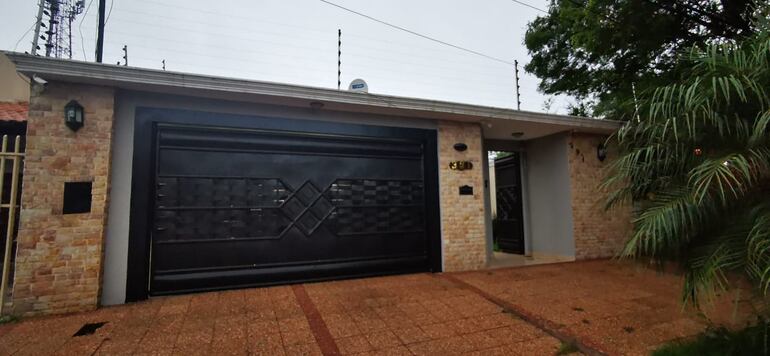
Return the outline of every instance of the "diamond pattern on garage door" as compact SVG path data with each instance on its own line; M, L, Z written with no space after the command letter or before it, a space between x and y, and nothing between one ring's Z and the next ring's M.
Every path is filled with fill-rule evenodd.
M308 237L328 221L328 228L338 236L424 232L424 200L423 185L422 181L357 179L338 179L322 191L308 180L296 190L278 178L179 177L160 177L156 199L154 240L159 243L188 240L209 240L249 238L280 239L291 227L295 227Z

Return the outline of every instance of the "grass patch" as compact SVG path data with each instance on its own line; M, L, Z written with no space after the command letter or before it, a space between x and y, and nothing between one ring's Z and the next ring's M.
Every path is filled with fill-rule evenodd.
M571 343L562 342L557 352L556 351L556 355L566 355L576 353L580 351L578 347L573 343L569 342Z
M17 317L13 315L2 315L4 316L0 316L0 325L6 324L13 323L19 320L18 317Z
M770 350L768 347L768 323L760 323L762 324L737 331L730 331L723 328L708 330L693 340L677 342L666 345L653 352L652 356L688 356L692 355L705 356L746 355L770 355Z

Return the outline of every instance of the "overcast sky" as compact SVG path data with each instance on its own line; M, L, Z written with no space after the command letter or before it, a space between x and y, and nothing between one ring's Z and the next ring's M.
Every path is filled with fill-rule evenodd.
M500 107L515 108L514 70L512 66L474 55L408 34L315 0L107 0L108 9L112 6L106 27L104 63L122 62L122 46L128 45L130 66L160 69L164 58L167 70L334 88L337 82L337 28L342 29L342 84L344 89L355 78L365 78L372 93L443 100ZM495 57L524 64L530 61L522 39L527 26L540 12L508 0L383 0L375 1L329 0L340 5L429 36ZM35 23L37 0L3 0L0 16L0 48L22 52L31 50L32 31L23 35ZM86 0L87 13L80 16L73 26L73 59L93 61L98 0ZM542 112L547 97L536 91L538 79L520 70L522 110ZM550 112L564 113L567 99L556 98ZM528 4L545 9L549 0L523 0Z

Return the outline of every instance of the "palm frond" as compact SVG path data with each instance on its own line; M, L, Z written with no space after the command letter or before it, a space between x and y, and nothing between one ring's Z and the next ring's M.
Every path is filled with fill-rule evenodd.
M644 93L639 100L639 120L631 120L612 138L621 152L620 157L609 166L602 187L608 191L606 208L631 203L634 207L633 229L620 256L651 258L656 261L677 260L685 267L684 301L697 303L700 297L728 287L732 273L740 272L754 282L759 293L766 296L770 288L770 95L770 33L760 31L758 35L741 43L714 44L704 49L694 49L681 59L689 66L686 78Z
M695 198L698 202L702 202L708 195L713 194L717 197L722 204L726 204L733 199L739 198L744 194L746 190L751 189L756 177L753 176L751 167L748 160L742 154L736 153L730 153L725 156L707 159L702 162L691 170L689 174L689 183L691 184Z
M649 198L634 220L634 229L631 237L621 255L627 257L649 256L656 257L664 257L678 250L679 246L687 243L698 231L705 221L713 217L716 212L709 204L699 204L686 187L674 187L667 190L658 192Z

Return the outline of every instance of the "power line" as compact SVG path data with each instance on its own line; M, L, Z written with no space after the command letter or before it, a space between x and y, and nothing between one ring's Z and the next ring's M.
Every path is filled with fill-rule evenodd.
M111 0L110 3L109 10L104 22L105 26L106 26L108 22L112 12L114 3L114 0Z
M548 13L548 11L523 2L522 1L512 0L511 1L513 2L526 7L539 11L544 13Z
M116 21L152 27L163 28L172 31L177 31L185 33L195 33L226 36L250 43L267 43L304 50L314 50L325 53L329 48L298 44L295 40L288 41L272 41L259 39L254 36L244 37L228 35L228 32L215 32L170 26L168 21L156 21L146 22L123 19L116 16ZM425 48L403 45L408 51L402 51L373 47L366 44L357 43L346 47L353 50L354 56L368 58L374 60L385 60L377 54L367 55L361 53L360 49L367 49L381 53L396 54L405 54L404 58L421 58L431 61L430 68L444 68L457 72L457 66L446 66L436 63L437 58L433 56L422 56L417 53ZM478 76L494 77L498 79L500 75L499 71L484 71L485 66L479 66L471 62L448 59L445 55L437 63L455 63L463 66L463 72L472 73ZM151 38L172 43L195 45L200 43L181 40L175 37L169 38L111 30L110 34L119 34L139 38ZM242 52L252 52L270 55L279 55L271 52L257 51L246 49L238 49ZM402 60L386 60L395 63L419 65L426 65L422 63L409 62ZM208 45L209 47L220 48L227 50L232 49L225 46ZM164 17L159 15L146 14L150 17ZM240 28L231 26L237 32L241 32ZM376 42L380 39L370 38ZM352 35L348 34L349 42ZM320 42L313 38L314 43ZM285 34L279 35L291 37ZM398 45L399 43L391 42Z
M328 77L324 75L319 71L308 73L297 74L290 80L276 76L274 71L239 70L237 78L252 78L256 80L274 80L289 83L294 83L302 85L308 77L312 78L318 83L324 83L328 81ZM213 74L209 71L208 75L220 75L232 78L233 66L220 66L180 61L175 60L174 63L178 67L177 71L184 72L185 68L193 73L200 73L200 67L204 68L217 69L218 74ZM464 95L463 100L456 99L455 101L460 101L470 103L484 101L496 105L500 105L507 102L498 97L502 91L491 91L475 90L472 95ZM431 81L423 81L415 80L410 82L418 87L430 89L436 100L449 100L435 95L440 93L444 94L451 93L447 90L447 86ZM133 67L152 68L157 68L157 58L147 57L132 55L132 62L140 61L145 62L138 65L134 63ZM367 74L367 78L379 79L384 81L393 79L393 72L389 72L386 76ZM224 57L223 60L230 60L241 61ZM274 77L270 79L265 79L265 76ZM107 51L104 57L110 57ZM452 83L459 83L456 79ZM113 56L119 55L116 51Z
M246 21L250 24L257 20L261 23L268 23L280 26L301 29L321 34L325 39L328 29L296 25L279 22L262 17L256 18L253 16L241 16L219 12L205 10L173 4L174 5L151 0L134 0L138 2L148 3L171 8L175 10L184 10L213 15L225 17L229 19L236 19ZM410 47L400 42L352 33L346 33L346 38L359 38L372 40L384 43L390 43L402 46ZM175 20L179 20L180 16L169 16L159 15L155 12L151 13L129 10L123 10L123 12L129 12L146 16L159 17ZM443 51L436 48L421 47L420 49L430 51L439 52ZM222 27L228 25L220 23L208 23L213 26ZM203 24L207 23L196 19L196 23ZM302 36L293 36L302 38ZM313 40L318 40L318 37Z
M29 33L32 29L36 27L38 21L36 20L16 42L13 50L16 51L17 48L19 44Z
M408 64L417 66L428 65L424 63L416 63L409 61L397 61L372 54L368 56L363 54L359 55L355 49L358 47L365 47L374 50L391 53L398 52L387 48L378 48L380 45L373 46L368 42L371 45L367 47L363 44L353 46L354 50L349 58L352 65L353 63L355 68L362 67L365 71L373 70L370 62L368 67L366 64L368 61L363 61L363 58L380 61L404 64ZM132 21L127 19L123 20L121 14L128 12L138 14L143 13L139 11L133 11L122 8L117 10L116 19L118 21L124 21L137 24L141 24L147 26L156 26L174 30L175 31L194 32L212 34L208 31L196 31L188 28L184 29L174 28L169 25L176 24L171 21L160 21L151 19L154 17L165 17L171 19L176 19L175 17L163 16L156 13L144 13L144 16L138 16L141 17L148 17L149 22ZM427 48L416 43L412 46L406 44L401 42L384 40L379 38L374 38L375 42L386 42L392 44L395 48L408 53L410 53L406 51L424 49L439 52L443 52L445 56L450 57L452 53L447 51L455 51L456 54L458 48L450 44L442 46L427 46ZM152 63L151 68L157 68L157 56L153 55L151 59L141 56L147 52L141 49L140 49L138 53L136 50L132 51L132 65L137 66L137 59L140 59L140 63L144 65L149 65L146 63ZM216 71L221 72L232 73L232 67L228 66L214 67L199 63L183 63L177 61L177 57L171 58L164 58L172 60L176 67L177 63L189 68L195 69L195 67L203 67L221 69L224 71ZM311 48L309 49L329 51L329 46L324 46L321 48L309 45L305 45L302 41L298 43L294 41L283 41L278 42L283 46L306 49ZM163 40L169 43L176 43L180 44L184 43L191 44L200 44L197 42L188 42L178 38L180 37L184 38L184 36L172 36L175 38L164 38ZM426 88L424 89L434 88L429 91L436 91L436 89L443 89L444 85L437 85L437 83L431 82L426 82L419 86ZM478 54L473 51L468 51L464 48L460 47L462 52L461 53L472 54L476 59L485 58L482 60L489 60L488 56ZM211 58L217 58L227 60L233 60L230 58L225 58L208 55L201 53L197 53L186 51L184 51L186 57L190 54L194 56L203 56ZM156 38L160 40L160 37L154 37L131 32L133 33L122 33L127 36L144 39L151 38ZM244 18L243 17L224 14L222 13L215 13L216 15L225 17L231 20ZM253 41L275 43L274 41L260 40L251 36L247 39L242 37L238 37L249 42ZM368 74L365 76L369 77L382 78L384 81L393 79L388 75L383 75L377 76ZM487 102L498 102L497 95L493 96L490 91L488 96L489 100L480 100ZM144 45L144 41L134 43L132 42L132 48L148 48ZM168 48L166 45L161 48L154 48L159 51L166 50L179 53L183 51ZM489 83L478 81L478 86L485 89L478 93L487 93L485 90ZM270 22L283 26L289 26L299 28L304 28L316 32L318 30L297 26L274 22ZM347 34L349 41L351 37L362 38L366 38L373 39L372 37L362 36L358 36L357 34ZM184 8L193 11L197 11L211 14L215 14L214 12L189 8ZM492 85L506 88L506 91L510 91L510 85L503 86L498 83ZM408 68L400 68L400 74L404 74L409 73ZM305 65L296 65L292 68L298 68L307 69ZM447 79L451 78L446 76L435 75L436 78ZM162 5L158 3L151 0L138 0L141 1ZM121 48L119 47L108 52L118 52ZM253 60L239 60L242 62L253 63ZM435 64L431 64L429 69L435 69L436 65ZM203 22L213 26L217 22L213 21L209 23ZM378 71L383 71L386 69L377 67L379 68L374 68ZM229 24L232 26L232 21L225 21L226 25ZM490 68L486 66L478 66L478 61L476 69L485 67ZM120 32L118 31L112 31L109 33L117 34ZM241 51L252 52L248 49L241 49ZM306 58L303 56L293 56L297 58ZM300 37L296 37L306 39L307 35ZM425 70L420 70L419 73L423 74ZM309 40L316 36L309 36L308 40ZM434 42L435 42L433 38L426 38ZM88 43L93 42L90 37ZM112 17L109 14L106 16L110 16L110 22ZM427 55L421 58L428 58ZM263 62L265 63L276 64L269 62ZM490 73L487 75L491 76L494 75ZM114 25L114 21L109 23ZM267 74L269 72L259 72ZM118 57L117 55L113 55L113 57ZM470 61L471 57L466 59ZM418 73L414 71L410 71L413 73ZM380 73L371 73L375 75ZM457 80L452 80L453 82L457 82ZM445 92L449 94L450 90ZM287 36L284 32L282 35ZM437 73L441 72L436 69ZM499 93L496 89L494 92ZM505 104L505 106L509 106L509 104ZM92 0L89 0L89 5ZM423 37L417 34L418 37ZM352 47L348 46L349 50ZM444 68L450 69L447 67L441 67ZM258 51L252 51L255 53ZM356 58L361 56L362 58ZM501 104L497 103L495 104L499 105ZM413 51L411 54L414 55ZM441 44L445 44L440 42L439 42ZM190 48L185 48L189 50ZM369 51L364 51L365 53ZM428 57L433 57L432 55ZM455 63L460 63L459 61Z
M366 39L367 41L363 43L358 43L354 46L347 46L350 48L368 48L382 51L382 48L369 46L368 43L372 42L385 43L391 44L408 49L408 52L399 52L412 57L420 57L435 60L435 58L429 58L415 54L414 49L431 52L442 53L441 60L460 64L477 65L466 61L460 61L449 59L442 56L448 51L452 51L455 49L444 47L416 47L400 42L374 37L347 32L346 37L349 41L352 39ZM260 18L259 23L268 23L286 27L301 29L325 35L321 38L317 37L311 37L300 35L295 32L291 35L285 32L280 32L266 31L262 30L258 33L252 32L251 35L270 34L307 40L311 40L317 43L323 41L329 31L303 26L298 26ZM149 3L197 12L202 13L225 17L231 19L247 21L251 24L256 19L253 17L244 17L197 9L165 4L147 0L138 0L142 2ZM140 18L156 17L172 20L180 20L179 16L166 16L155 13L146 12L123 9L122 12L136 14ZM225 28L229 27L237 30L234 32L242 32L242 28L237 26L233 26L231 21L227 21L226 23L208 22L196 20L196 24L206 24L220 28ZM216 33L196 31L191 30L187 28L183 30L176 28L165 26L159 27L171 28L178 31L191 32L196 32L210 35ZM170 21L154 21L151 23L140 22L142 24L149 26L159 26L158 23L166 24ZM232 37L230 33L221 35L227 37L248 40L243 37ZM137 21L133 21L122 19L117 21L130 22L141 24ZM389 49L388 52L396 53Z
M90 0L80 21L78 27L79 37L80 35L81 48L83 52L83 56L85 61L88 61L86 52L87 53L85 49L82 31L82 26L83 22L88 14L89 11L92 4L93 0Z
M351 63L355 63L351 67L364 69L368 71L384 71L392 74L393 70L387 70L380 66L370 66L370 60L380 61L384 63L396 63L400 65L398 72L405 75L410 73L414 76L423 75L436 79L441 79L454 82L474 83L484 87L493 87L502 90L510 89L509 85L500 84L496 81L481 80L474 76L466 77L445 75L431 67L419 63L391 60L375 56L356 55L350 58ZM250 58L228 57L208 52L204 53L188 49L180 49L168 46L160 47L149 46L143 43L136 44L129 40L133 47L160 53L167 52L178 53L187 57L191 56L211 58L221 61L232 61L253 64L257 62L275 66L275 62ZM116 31L111 31L114 37L124 37L163 40L180 44L193 43L150 36L146 36ZM317 57L297 56L251 50L241 50L245 53L252 53L262 56L269 55L285 59L290 58L301 60L311 60ZM299 69L311 69L315 71L323 71L323 67L311 66L304 64L291 65L282 61L280 67ZM426 66L424 69L415 68L411 69L404 66ZM367 58L367 61L360 61L360 58ZM212 48L225 48L217 45ZM137 58L133 54L131 58ZM453 68L443 67L449 70Z
M382 66L371 66L372 61L398 65L398 72L404 74L412 73L416 76L421 75L427 75L432 78L439 78L454 81L462 81L466 83L477 83L486 87L496 87L502 90L510 89L510 85L499 84L497 79L500 77L500 73L495 74L489 73L477 73L464 67L460 68L385 58L376 55L356 54L348 57L350 63L354 63L353 68L364 68L368 70L384 70ZM193 50L188 46L196 43L172 38L152 36L118 31L111 31L112 35L121 41L125 38L130 38L127 42L138 48L154 51L161 53L165 51L183 54L187 56L198 56L212 58L219 60L230 60L253 64L255 61L266 64L276 64L271 61L242 58L232 58L212 53L208 51L204 53ZM260 57L276 57L284 59L291 58L304 61L317 59L315 56L301 56L271 51L264 51L248 49L241 49L240 52L254 54ZM142 42L136 43L135 39L151 39L184 46L183 50L172 46L156 47L150 46ZM471 76L446 76L439 68L443 68L451 71L475 74ZM292 65L282 64L283 66L292 68L322 70L322 67L311 67L306 64L298 65ZM206 48L227 49L225 46L209 45ZM491 81L480 78L495 78Z
M425 35L419 33L387 22L339 5L326 0L318 0L327 4L357 15L379 23L404 32L447 46L476 55L495 61L512 66L516 65L512 62L508 61L476 51L459 46Z

